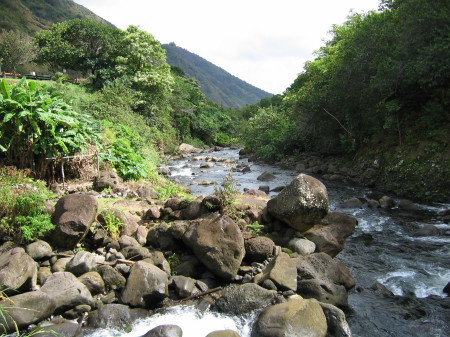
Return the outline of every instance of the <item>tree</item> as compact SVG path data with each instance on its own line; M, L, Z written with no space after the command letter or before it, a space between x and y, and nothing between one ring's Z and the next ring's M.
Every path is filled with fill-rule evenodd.
M5 31L0 33L0 72L3 65L5 69L16 73L16 67L34 60L37 51L36 46L33 40L29 36L16 31L12 31L6 32Z
M114 77L114 72L110 72L115 68L117 56L121 53L123 31L85 19L75 19L65 22L54 24L50 30L42 31L37 34L35 38L39 49L39 54L38 61L41 63L48 63L54 70L64 68L81 71L86 74L91 74L94 86L100 87L106 81Z
M145 95L142 98L148 102L157 101L165 97L171 90L173 83L170 66L166 62L165 50L162 48L160 43L150 34L139 29L135 26L129 26L125 32L122 42L122 50L121 55L117 57L117 64L116 69L121 76L125 76L131 78L134 87Z

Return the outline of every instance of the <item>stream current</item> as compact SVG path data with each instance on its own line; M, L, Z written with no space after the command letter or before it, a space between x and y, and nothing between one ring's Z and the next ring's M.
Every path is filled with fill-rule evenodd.
M409 211L398 209L387 210L368 208L352 210L339 208L339 204L352 197L366 197L372 193L370 189L319 179L327 186L330 202L330 210L343 212L358 218L358 225L355 234L347 239L346 248L335 258L348 266L358 286L349 294L350 309L345 313L355 337L410 336L450 336L450 298L443 293L443 289L450 280L450 225L446 223L437 215L439 211L450 208L450 204L418 204L419 210ZM227 149L222 151L205 154L195 155L196 159L190 158L180 159L170 163L171 177L182 185L190 188L193 194L210 194L214 192L214 185L200 185L199 182L208 181L220 186L230 169L239 163L249 165L251 169L249 173L233 172L232 174L239 190L250 189L258 189L260 185L269 185L271 189L289 184L299 172L284 169L274 166L251 163L245 159L239 160L238 150ZM228 166L219 162L210 168L201 169L202 157L212 157L238 161ZM415 237L412 233L427 225L435 225L440 231L441 235L437 236ZM258 182L257 177L265 171L272 172L277 177L272 182ZM378 281L396 296L388 296L370 288ZM270 193L271 198L277 193Z

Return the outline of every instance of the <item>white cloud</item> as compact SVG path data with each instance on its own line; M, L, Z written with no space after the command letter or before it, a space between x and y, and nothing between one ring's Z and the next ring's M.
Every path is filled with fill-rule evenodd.
M305 61L313 59L313 52L323 45L323 40L328 38L327 33L334 24L342 24L352 9L357 12L377 9L379 0L239 0L218 1L202 0L74 0L122 29L132 24L139 26L153 35L162 43L174 42L179 46L193 52L251 84L273 93L282 93L293 81L302 70Z

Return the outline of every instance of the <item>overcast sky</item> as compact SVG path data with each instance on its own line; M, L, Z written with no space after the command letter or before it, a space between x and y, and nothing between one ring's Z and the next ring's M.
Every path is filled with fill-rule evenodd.
M252 85L275 94L281 93L289 86L303 69L305 61L314 59L313 52L321 47L331 36L327 34L333 24L342 24L353 9L354 13L378 9L379 0L209 0L74 0L123 30L130 25L136 25L150 33L162 43L174 42L179 46L202 57Z

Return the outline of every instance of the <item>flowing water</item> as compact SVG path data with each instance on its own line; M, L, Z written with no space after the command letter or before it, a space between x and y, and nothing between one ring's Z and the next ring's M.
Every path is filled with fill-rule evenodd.
M388 210L368 208L354 210L340 209L338 205L343 201L353 197L364 197L370 195L373 190L333 182L323 181L327 187L331 204L330 209L350 214L357 218L359 223L355 234L347 240L347 247L335 258L341 261L349 268L357 283L357 287L349 296L350 310L346 313L354 336L368 337L391 336L450 336L450 302L442 290L450 280L450 227L437 215L438 211L450 208L449 204L419 205L419 210L409 211L398 209ZM171 163L172 178L185 186L190 187L193 194L209 194L214 192L214 185L199 185L198 182L207 181L220 185L230 169L239 163L248 165L252 168L249 173L233 172L232 174L240 190L249 189L257 189L261 185L269 185L271 189L288 184L299 172L273 166L248 163L246 159L238 160L238 150L225 150L200 156L199 160L184 158ZM440 236L415 237L413 233L429 223L440 229ZM204 156L233 160L237 163L226 165L220 162L211 168L201 169L199 165L205 161ZM376 282L381 283L397 296L387 296L370 288ZM258 181L257 177L266 170L275 174L276 179L268 183ZM272 198L277 193L269 193Z

